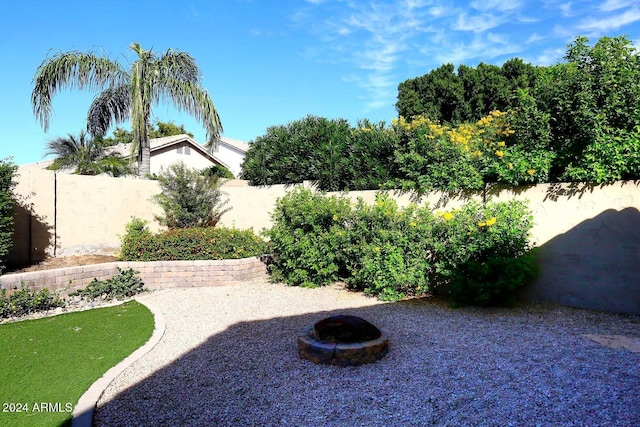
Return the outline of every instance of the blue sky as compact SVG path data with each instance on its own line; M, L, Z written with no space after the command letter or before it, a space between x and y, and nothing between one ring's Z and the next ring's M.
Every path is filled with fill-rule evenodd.
M196 60L203 74L202 84L212 98L220 114L226 137L248 141L264 134L269 126L284 124L311 114L331 118L346 118L354 124L359 119L388 122L397 115L395 107L398 83L425 74L444 63L475 65L482 62L500 65L514 56L539 66L560 62L568 44L578 35L588 36L593 44L601 36L627 35L640 48L640 7L637 0L546 0L540 1L506 0L453 1L449 0L283 0L137 1L3 0L0 6L0 47L4 59L0 71L0 125L2 132L0 158L12 156L15 163L22 164L43 160L47 140L79 131L85 127L86 112L95 92L62 91L53 100L53 115L48 133L44 132L33 115L30 102L33 75L42 61L52 52L74 50L102 52L126 66L132 57L127 47L134 41L159 53L171 48L189 52ZM153 108L153 119L183 124L201 142L205 141L205 129L191 117L164 104Z

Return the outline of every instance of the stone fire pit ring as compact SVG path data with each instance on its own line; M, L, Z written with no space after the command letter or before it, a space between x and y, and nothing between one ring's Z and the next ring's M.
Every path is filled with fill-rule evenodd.
M300 356L317 364L329 364L339 366L357 366L369 363L373 363L383 358L388 352L388 336L370 323L365 320L355 316L339 315L324 319L303 329L297 339Z

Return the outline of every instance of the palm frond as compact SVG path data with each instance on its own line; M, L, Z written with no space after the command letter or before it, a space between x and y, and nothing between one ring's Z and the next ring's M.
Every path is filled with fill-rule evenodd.
M170 49L166 53L159 57L157 59L156 63L158 71L158 82L164 82L173 79L180 81L186 81L194 83L199 83L201 77L199 69L194 58L188 53Z
M34 114L40 122L42 127L47 131L52 110L51 102L53 97L59 90L76 88L81 89L97 89L109 86L116 86L128 81L127 72L117 62L105 57L97 56L92 53L85 53L73 51L64 53L59 52L44 60L38 68L33 80L34 86L31 99Z
M163 86L157 88L160 92L162 97L166 98L171 101L177 108L190 114L205 126L207 134L207 141L205 146L212 153L217 147L219 138L223 130L220 118L213 102L209 96L207 91L201 88L199 84L193 82L174 80L163 81Z
M112 124L124 122L128 119L130 114L131 94L130 89L128 85L121 85L116 87L109 87L97 95L94 99L89 109L87 117L87 129L89 133L95 136L104 136Z

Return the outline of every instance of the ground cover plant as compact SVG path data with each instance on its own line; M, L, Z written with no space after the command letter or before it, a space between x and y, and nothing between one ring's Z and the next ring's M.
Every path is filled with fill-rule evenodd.
M266 243L250 229L244 230L223 227L193 228L177 228L158 233L151 233L146 226L145 221L135 218L126 226L126 232L122 239L120 251L120 259L127 261L191 260L235 259L261 255L266 252Z
M487 305L508 303L536 273L537 267L530 252L529 233L532 226L532 217L525 203L518 201L494 203L470 202L458 209L434 212L427 206L410 205L402 209L387 193L378 193L375 204L369 205L360 200L353 205L345 196L331 196L298 187L277 201L272 215L273 227L266 231L273 259L271 269L272 279L290 284L309 287L322 286L343 279L348 286L386 300L396 300L409 296L418 296L434 293L449 298L454 302Z
M126 298L131 297L146 290L142 281L139 276L139 272L132 269L123 270L118 267L119 274L105 280L93 279L90 284L83 288L70 293L69 296L80 296L92 300L99 298L105 301L110 301L114 299L122 300Z
M23 316L31 313L63 307L68 303L58 292L47 289L35 290L23 285L19 290L16 286L15 291L8 293L4 288L0 292L0 319ZM69 297L79 296L84 299L91 300L100 299L104 301L110 301L114 299L121 300L145 291L144 285L139 276L139 272L132 269L123 270L118 267L118 274L104 280L93 279L91 283L84 288L69 293Z
M82 394L108 370L150 339L154 326L153 315L147 308L134 300L117 306L71 313L45 318L0 325L0 400L4 405L1 417L3 426L16 426L69 425L73 408Z

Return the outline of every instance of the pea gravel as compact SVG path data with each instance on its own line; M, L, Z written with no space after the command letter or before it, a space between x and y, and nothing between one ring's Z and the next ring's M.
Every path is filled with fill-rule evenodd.
M93 425L100 426L506 426L640 426L640 353L601 346L583 335L621 335L640 339L640 316L610 314L537 303L514 309L449 308L433 301L381 302L336 286L314 289L302 289L258 280L225 287L160 290L140 297L157 307L165 315L166 332L157 346L117 377L107 388L98 403ZM306 326L336 313L361 316L389 334L390 354L375 364L344 368L314 364L298 357L296 335Z

